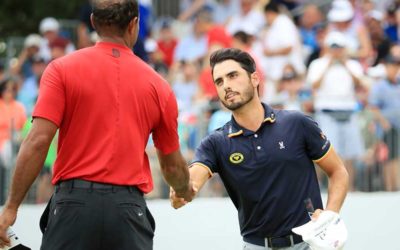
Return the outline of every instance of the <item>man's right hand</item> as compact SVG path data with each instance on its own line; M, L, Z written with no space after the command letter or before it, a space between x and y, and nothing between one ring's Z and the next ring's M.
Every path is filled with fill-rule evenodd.
M185 198L181 198L177 197L176 193L170 186L170 190L169 199L170 197L171 206L176 209L182 207L188 203L188 202L183 199Z
M10 226L14 224L15 220L16 220L17 212L16 210L10 209L5 207L1 214L0 215L0 248L3 248L5 245L10 246L10 239L8 238L7 231Z
M175 193L177 197L182 198L186 201L188 202L192 201L194 197L197 193L198 189L193 185L192 181L189 181L188 185L185 188L177 190L178 189L174 189Z
M176 209L177 209L185 205L189 202L193 200L198 191L198 189L197 188L193 186L192 182L189 182L189 183L188 187L184 190L175 190L172 188L170 188L170 197L171 205Z

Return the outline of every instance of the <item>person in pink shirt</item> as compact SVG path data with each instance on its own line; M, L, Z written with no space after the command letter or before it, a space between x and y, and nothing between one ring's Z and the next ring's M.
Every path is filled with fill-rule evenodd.
M19 102L15 100L16 95L17 91L17 86L14 80L10 78L4 78L0 83L0 148L0 157L6 165L11 160L10 157L11 148L9 143L12 139L13 131L17 132L21 130L27 118L23 105Z

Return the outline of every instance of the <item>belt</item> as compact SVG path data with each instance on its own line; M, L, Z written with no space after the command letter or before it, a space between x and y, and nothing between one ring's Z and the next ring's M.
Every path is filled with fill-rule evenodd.
M322 109L321 112L326 113L348 113L350 114L355 112L352 110L338 110L326 109Z
M264 246L267 244L269 248L278 248L291 247L295 245L296 244L303 242L302 237L298 235L294 234L290 234L285 236L272 237L260 238L262 237L249 236L243 237L244 241L255 245Z
M80 179L69 179L71 180L67 180L61 181L56 184L56 188L83 189L90 189L107 190L116 191L124 189L124 190L128 189L131 192L137 192L141 194L143 194L136 186L122 185L118 185L106 183L102 183L89 181Z

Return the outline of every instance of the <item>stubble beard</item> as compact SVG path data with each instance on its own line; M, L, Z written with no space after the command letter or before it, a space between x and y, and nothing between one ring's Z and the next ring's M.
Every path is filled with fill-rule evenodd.
M254 91L252 88L248 88L243 94L243 100L241 101L229 104L224 101L221 100L222 104L228 109L232 111L238 110L239 109L251 101L254 97Z

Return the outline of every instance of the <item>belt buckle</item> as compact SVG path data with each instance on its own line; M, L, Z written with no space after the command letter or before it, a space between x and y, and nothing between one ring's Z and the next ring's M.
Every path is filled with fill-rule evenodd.
M267 242L266 243L268 244L264 244L268 247L271 248L273 247L272 241L272 237L267 237Z
M289 242L291 243L284 247L291 247L295 245L294 241L293 234L290 234L285 236L271 237L267 237L266 240L267 238L266 246L271 247L269 248L274 248L273 240L276 239L283 239L289 243ZM278 247L282 247L283 246L276 246Z

